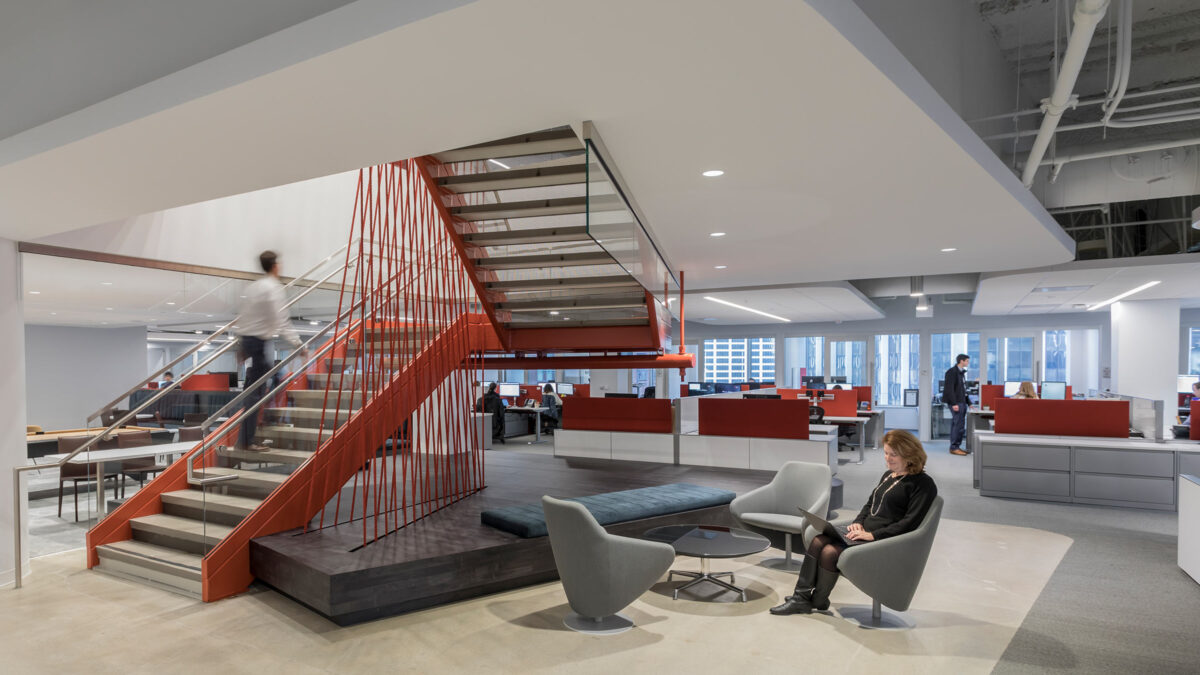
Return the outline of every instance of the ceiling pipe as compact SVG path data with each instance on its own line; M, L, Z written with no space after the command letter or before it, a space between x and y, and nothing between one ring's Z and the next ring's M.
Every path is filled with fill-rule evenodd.
M1193 137L1132 146L1125 146L1086 152L1059 154L1056 158L1043 160L1041 166L1061 166L1071 162L1125 155L1184 147L1195 145L1200 145L1200 137ZM1025 172L1029 171L1030 165L1025 165Z
M1031 187L1036 173L1049 146L1062 115L1073 103L1073 90L1083 65L1086 53L1098 24L1103 17L1109 4L1109 0L1077 0L1074 11L1074 26L1070 35L1060 71L1050 98L1044 104L1045 113L1022 176L1022 182L1026 188Z
M1200 82L1157 89L1151 89L1126 93L1124 99L1130 99L1163 95L1167 94L1200 89ZM991 121L1010 120L1019 117L1042 113L1041 108L1033 108L1008 113L1004 113L976 119L968 123L972 125ZM1106 96L1076 101L1076 108L1105 104L1107 100ZM1187 99L1176 101L1170 101L1148 104L1157 107L1163 107L1178 103L1191 102ZM1136 108L1128 108L1129 112Z
M1124 98L1128 84L1132 57L1132 0L1120 0L1118 20L1118 67L1114 82L1117 84L1110 93L1112 99L1106 100L1104 107L1103 124L1107 126Z

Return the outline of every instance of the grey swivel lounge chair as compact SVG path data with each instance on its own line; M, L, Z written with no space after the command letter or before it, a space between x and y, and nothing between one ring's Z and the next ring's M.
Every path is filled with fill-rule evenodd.
M632 620L617 613L646 591L666 573L675 560L675 550L668 544L612 535L604 530L585 507L578 503L544 496L542 502L550 541L555 561L572 613L563 621L567 627L580 632L598 634L616 634L632 628Z
M764 566L790 571L799 571L800 564L793 561L792 535L804 533L807 523L804 517L798 512L798 507L823 517L827 515L831 487L832 475L830 467L826 464L793 461L784 464L770 483L736 498L730 504L732 514L739 523L760 529L783 532L785 536L785 557L764 561Z
M839 558L838 569L844 577L873 599L871 607L839 607L839 615L863 628L904 629L913 627L910 621L898 615L882 611L881 604L901 613L908 609L923 574L940 520L944 499L938 495L932 503L922 522L914 531L879 541L846 549ZM804 538L809 542L816 533L810 529Z

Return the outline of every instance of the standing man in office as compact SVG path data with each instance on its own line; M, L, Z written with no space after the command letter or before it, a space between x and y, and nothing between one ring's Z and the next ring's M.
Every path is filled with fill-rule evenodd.
M963 456L969 454L961 446L965 436L965 424L969 401L966 391L965 380L965 373L969 364L969 355L959 353L956 358L956 364L946 371L943 385L942 402L950 407L952 414L950 446L950 454Z
M250 359L245 380L248 387L262 378L273 366L273 359L266 354L276 336L286 339L294 349L300 349L302 344L291 324L290 317L285 309L286 295L279 278L280 268L277 255L269 250L260 254L260 264L265 273L262 277L248 286L240 310L237 329L240 337L239 359ZM265 452L269 447L253 443L259 410L245 418L240 429L238 448ZM245 403L246 408L253 407L266 393L268 384L264 383L248 396ZM303 353L299 358L304 359Z

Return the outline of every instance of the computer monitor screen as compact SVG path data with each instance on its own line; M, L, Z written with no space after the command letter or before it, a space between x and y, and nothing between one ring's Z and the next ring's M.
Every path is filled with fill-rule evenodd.
M501 397L516 397L520 396L520 385L517 383L500 383L498 387L498 392Z
M837 390L853 390L853 386L848 384L842 383L835 383L829 388Z
M1014 396L1018 391L1021 383L1016 381L1009 381L1004 383L1004 396L1009 397Z
M804 385L811 387L818 384L823 384L825 380L823 376L803 376L802 381Z
M843 384L847 383L847 376L832 376L827 379L831 383L838 383Z
M695 382L688 382L688 388L689 392L699 393L701 389L701 383Z
M780 399L783 397L779 394L752 394L748 393L743 395L743 399Z
M638 398L638 395L634 393L606 393L604 398Z
M826 384L822 381L823 382L815 382L808 384L807 388L815 390L823 390L826 388Z
M572 383L558 383L556 392L562 395L574 395L573 385Z
M1177 392L1180 393L1192 393L1192 387L1200 378L1198 375L1178 375Z
M727 383L715 383L715 393L732 393L741 391L741 388L739 384Z
M1040 397L1043 399L1064 400L1066 396L1066 382L1043 382L1041 386L1041 392Z

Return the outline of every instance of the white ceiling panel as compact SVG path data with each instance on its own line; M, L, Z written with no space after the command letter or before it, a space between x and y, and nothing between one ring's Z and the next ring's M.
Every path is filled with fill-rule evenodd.
M1002 273L986 274L981 278L972 311L976 315L999 315L1023 313L1050 313L1086 311L1087 306L1099 303L1152 281L1161 282L1129 298L1133 300L1179 299L1184 307L1200 306L1200 254L1150 257L1075 263L1055 269L1043 269L1007 274ZM1065 287L1073 290L1059 292L1038 292L1037 288L1054 288Z
M238 71L264 73L213 92L214 65L201 63L48 125L0 141L0 236L25 240L80 227L588 119L593 120L672 264L687 271L690 288L716 288L1006 269L1058 263L1072 258L1072 244L1041 206L852 2L821 0L646 2L640 0L481 0L297 62L290 38L344 32L345 11L329 12L232 56L279 63L273 71L240 62ZM713 180L699 174L715 167L727 173Z
M714 298L778 316L791 322L811 322L852 321L884 318L884 313L873 303L847 282L838 282L833 284L804 286L789 288L738 290L731 291L689 292L686 299L685 313L688 321L696 321L711 325L725 325L771 323L787 323L745 310L721 304L706 297Z

